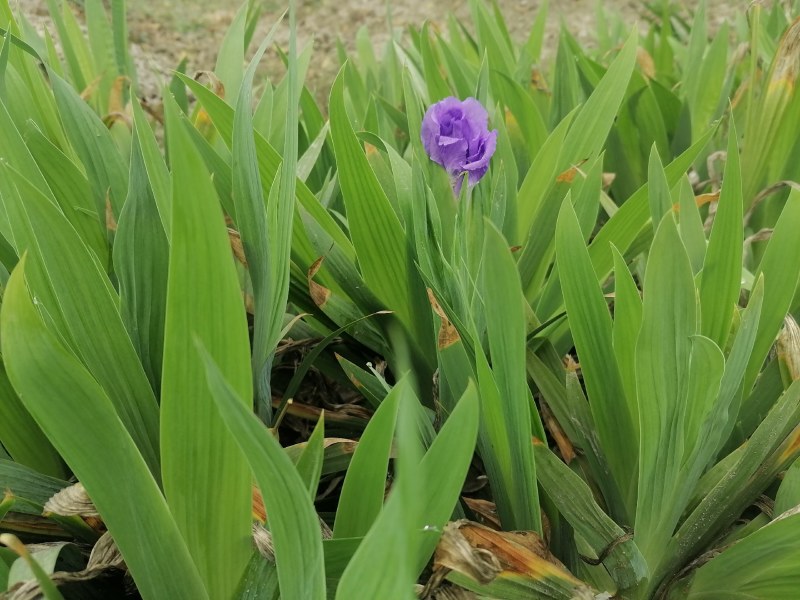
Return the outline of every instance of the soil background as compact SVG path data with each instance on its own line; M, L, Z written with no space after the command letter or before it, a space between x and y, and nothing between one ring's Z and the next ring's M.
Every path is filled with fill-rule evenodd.
M213 70L219 45L242 0L128 0L129 32L142 95L155 95L185 54L188 58L188 71ZM379 54L388 38L387 9L391 10L392 25L394 29L420 25L426 20L445 25L447 15L451 12L469 24L471 20L467 1L450 0L299 0L298 5L298 32L300 45L313 41L314 53L307 80L308 87L320 98L326 98L328 88L339 66L335 44L339 38L349 50L353 48L359 27L366 26ZM599 0L550 0L545 55L553 53L560 24L565 26L584 43L591 44L596 30L596 8ZM540 5L540 0L498 0L512 36L521 41L527 37ZM601 0L604 7L621 15L626 23L639 25L640 31L647 29L647 3L627 0ZM706 0L712 33L725 20L733 20L736 14L745 12L751 0ZM47 13L45 0L11 0L11 4L41 29L45 27L55 33ZM286 3L275 0L261 0L264 11L254 41L254 46L286 7ZM691 18L699 0L682 0L679 4L687 18ZM279 64L274 55L265 68L279 76ZM277 36L276 43L284 47L288 38L288 25ZM67 1L80 13L79 2Z

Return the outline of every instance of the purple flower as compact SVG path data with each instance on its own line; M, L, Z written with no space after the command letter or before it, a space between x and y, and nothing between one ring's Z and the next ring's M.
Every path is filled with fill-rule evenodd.
M422 122L421 137L425 149L431 159L438 164L442 165L450 176L456 195L460 192L463 174L468 172L468 185L473 186L482 178L488 169L489 162L496 149L497 130L488 131L488 113L478 100L471 97L461 101L454 97L448 97L429 107Z

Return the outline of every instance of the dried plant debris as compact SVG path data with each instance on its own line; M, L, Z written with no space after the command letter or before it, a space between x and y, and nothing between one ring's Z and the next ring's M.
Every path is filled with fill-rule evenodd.
M58 492L48 500L44 507L43 514L48 515L52 514L63 516L98 517L100 516L92 501L89 497L83 485L79 482Z
M554 597L601 598L591 588L572 575L561 562L552 555L543 540L535 532L500 532L467 520L460 520L447 524L435 554L433 574L425 589L426 598L433 598L432 594L445 579L479 593L491 594L514 588L532 593L555 593Z
M94 545L85 568L73 571L58 570L49 574L49 578L61 591L83 589L89 598L112 597L108 594L120 594L125 585L124 578L127 568L118 547L109 533L105 533ZM8 590L8 600L37 600L44 597L42 587L36 579L27 579ZM35 556L37 552L51 548L65 555L65 550L73 550L72 555L78 555L76 545L61 543L52 544L27 544L27 551ZM68 566L66 562L56 562L56 566Z

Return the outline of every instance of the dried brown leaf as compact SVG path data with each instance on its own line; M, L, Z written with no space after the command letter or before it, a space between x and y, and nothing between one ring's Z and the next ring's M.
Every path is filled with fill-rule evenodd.
M787 315L784 320L784 324L778 336L776 343L776 348L778 359L790 377L791 381L795 381L800 379L800 327L791 315Z
M589 159L584 159L577 163L573 165L565 171L560 174L556 177L556 183L571 183L574 179L577 174L582 173L580 167L584 165Z
M110 199L110 190L108 190L106 194L105 205L105 213L106 227L109 231L116 232L117 228L117 221L114 214Z
M462 520L448 523L445 527L440 541L436 549L434 560L434 573L441 572L457 571L482 584L489 584L503 569L499 560L490 550L477 546L470 542L462 531L462 527L469 525L468 521Z
M454 325L450 322L431 289L427 287L427 295L434 312L440 319L441 323L438 334L437 346L440 351L460 341L460 336Z
M325 257L319 257L309 268L307 274L307 278L310 296L316 305L321 308L325 306L331 295L331 290L312 280L321 267Z
M472 498L466 497L462 497L462 499L470 510L478 517L480 523L497 530L501 530L502 526L497 513L497 508L495 503L489 500Z
M232 251L236 260L246 268L248 268L248 264L242 242L241 237L239 232L228 226L228 235Z
M542 401L540 404L542 418L544 423L556 444L559 450L560 455L566 464L570 464L572 460L576 458L576 453L572 444L563 429L546 403Z
M651 79L655 78L656 70L654 61L652 57L643 47L638 47L636 59L642 73L647 79Z

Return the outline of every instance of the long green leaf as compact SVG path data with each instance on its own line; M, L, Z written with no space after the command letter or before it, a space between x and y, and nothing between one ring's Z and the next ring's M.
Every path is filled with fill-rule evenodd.
M575 212L569 202L564 202L559 216L556 234L556 251L562 288L573 338L585 378L592 414L612 472L624 496L628 515L632 513L636 491L637 437L631 410L626 399L626 394L614 353L611 320L606 302L597 283L597 275L592 267Z
M322 471L324 459L324 412L314 429L297 461L296 466L297 470L304 482L313 501L316 495Z
M40 515L45 502L57 493L70 485L66 480L45 475L19 463L8 460L0 459L0 488L25 502L17 505L14 509L19 512L33 512ZM38 506L38 510L29 510L25 507L29 504Z
M113 252L115 271L119 280L120 300L120 310L127 329L154 390L158 393L161 384L169 252L169 246L152 189L149 182L138 133L134 132L131 161L130 183L127 200L119 217Z
M564 143L564 150L561 168L565 169L586 159L596 157L608 136L626 92L635 65L638 43L638 33L634 30L629 36L619 54L573 121Z
M386 306L396 311L401 321L412 329L421 325L412 325L410 271L406 249L405 236L400 222L369 164L349 122L344 103L344 70L334 82L330 97L331 131L338 164L338 173L346 208L349 228L359 259L359 263L366 282Z
M306 486L289 458L275 439L246 406L238 392L227 382L219 366L198 338L198 352L205 365L207 384L213 395L218 411L230 433L247 459L263 496L274 546L281 597L320 600L325 598L325 576L321 534L318 519Z
M679 236L672 214L668 213L663 218L652 247L644 282L642 326L636 349L637 391L639 407L640 439L639 488L636 515L636 541L649 563L655 564L683 508L675 505L684 443L688 442L684 428L685 403L695 400L687 396L694 375L692 364L697 326L695 289L689 260ZM707 375L713 386L714 372ZM719 363L718 384L722 367Z
M138 141L147 173L150 185L166 235L169 239L171 228L171 189L170 174L165 163L154 132L148 123L143 109L138 101L133 101L132 106L135 136Z
M269 357L273 350L274 334L270 329L283 318L285 303L275 302L278 298L273 296L273 289L281 271L279 260L271 259L270 238L281 235L281 228L269 229L266 205L258 168L251 110L252 100L252 87L256 69L272 39L279 23L278 21L265 38L246 70L238 95L232 136L233 196L236 220L244 251L253 288L254 312L254 327L252 357L252 369L258 406L263 415L268 417L271 404L269 397ZM243 27L244 7L236 17ZM276 266L280 271L272 271Z
M162 455L164 490L171 509L203 577L210 597L225 598L233 592L250 557L250 474L245 459L232 434L219 426L219 418L213 397L205 383L205 368L195 349L195 339L203 343L243 402L250 402L252 391L247 323L221 207L202 159L185 130L184 118L175 104L167 100L166 109L171 163L173 170L172 228L167 295L161 404Z
M0 335L10 379L19 392L26 406L86 489L119 547L143 597L150 598L202 599L207 597L199 575L156 482L131 437L122 424L107 394L80 363L44 325L26 289L24 281L25 265L23 260L13 273L5 293L0 318ZM53 397L60 397L60 402L52 402Z
M741 177L736 128L731 118L724 183L702 270L702 279L699 293L701 312L701 333L724 349L731 327L731 319L740 294L743 244L743 204Z
M422 485L416 480L418 471L417 442L413 429L412 403L417 402L412 390L408 376L398 382L383 404L393 397L398 411L397 436L397 457L395 464L397 476L388 499L344 570L336 592L336 600L343 600L357 597L382 598L389 600L410 600L414 598L413 585L416 578L415 567L419 534L415 526L421 506L421 498L416 494L422 492ZM374 570L376 563L384 567L379 571Z
M615 288L613 338L613 346L628 405L632 419L632 423L638 439L639 431L638 408L636 385L636 347L642 320L642 302L639 290L622 256L616 248L612 248L615 262L614 270Z
M296 191L298 187L296 170L298 157L298 107L302 85L302 78L299 72L304 68L299 64L297 48L296 4L294 0L289 1L289 48L287 74L285 79L287 106L283 147L283 161L269 198L267 216L269 225L270 285L270 302L272 306L270 311L267 332L267 349L271 353L277 348L282 336L284 308L287 302L289 290L291 252L294 232L292 226L295 209ZM263 389L257 389L257 397L261 400L265 395ZM266 377L266 373L255 372L256 376Z
M152 390L118 311L118 298L109 281L94 257L57 207L14 170L7 168L6 175L16 186L17 194L4 195L3 200L15 233L18 254L28 251L30 258L29 278L32 289L58 332L106 391L154 474L158 478L158 407Z
M48 195L52 190L52 195L61 210L79 234L84 243L95 253L101 265L105 266L109 264L109 247L106 237L105 223L101 223L96 212L96 208L92 200L89 182L78 166L40 131L31 127L25 134L25 141L49 186L49 190L41 190Z
M744 392L749 392L776 337L786 315L792 305L800 275L800 240L796 234L797 229L800 225L800 191L793 189L790 193L761 261L754 275L756 279L763 273L765 281L764 307L758 333L750 360L747 366L744 384Z
M92 110L66 81L51 72L49 75L61 118L70 140L88 174L98 215L103 221L106 214L106 201L109 201L114 215L119 216L127 193L128 175L122 156L116 146L109 130Z
M383 505L386 482L386 476L397 415L399 396L401 392L396 385L381 403L362 436L347 472L340 497L337 514L334 524L334 538L362 537L366 534L380 512Z
M434 531L437 535L422 536L420 541L421 549L417 571L421 573L431 556L444 526L454 512L474 452L479 424L479 399L474 382L470 381L466 389L420 463L419 469L426 482L424 489L424 504L419 516L418 528Z
M56 477L62 477L66 475L63 462L58 454L19 398L9 380L4 366L0 365L0 442L9 454L16 462L36 470L40 473ZM1 484L0 489L7 489Z
M648 574L647 564L632 538L621 541L627 533L609 517L597 504L588 485L566 465L557 458L547 447L540 443L535 446L537 470L541 484L566 520L575 528L576 533L587 542L606 568L614 581L622 589L633 587L643 580Z
M510 462L504 466L511 477L491 484L506 486L513 505L501 511L513 519L503 525L512 529L541 531L541 525L533 450L528 441L533 434L543 437L542 424L532 420L525 364L525 326L524 299L516 266L505 239L497 228L487 221L483 243L484 266L481 276L482 284L481 288L486 314L486 327L492 363L492 372L501 400L500 404L490 404L488 398L483 398L483 412L494 412L494 417L501 425L490 441L491 446L503 445L507 447ZM501 311L494 307L506 307Z
M728 598L732 600L761 598L793 600L797 594L798 573L797 568L797 540L800 533L800 514L793 514L764 527L728 548L697 570L686 598L693 599Z

